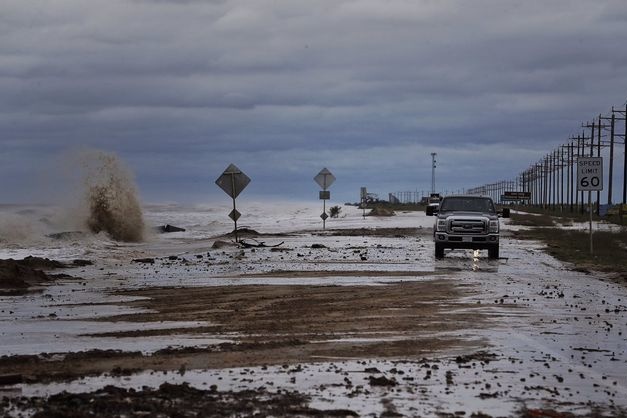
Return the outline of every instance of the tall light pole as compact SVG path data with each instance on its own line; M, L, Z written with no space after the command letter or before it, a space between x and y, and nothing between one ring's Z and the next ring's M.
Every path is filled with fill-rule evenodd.
M432 154L431 152L432 160L432 167L431 186L431 193L435 194L435 173L436 163L435 156L437 155L434 151Z

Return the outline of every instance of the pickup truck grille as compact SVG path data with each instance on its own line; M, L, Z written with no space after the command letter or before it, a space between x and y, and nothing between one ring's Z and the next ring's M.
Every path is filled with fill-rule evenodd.
M450 232L457 234L482 234L486 232L486 225L484 221L479 219L475 220L469 219L462 220L451 220L449 226Z

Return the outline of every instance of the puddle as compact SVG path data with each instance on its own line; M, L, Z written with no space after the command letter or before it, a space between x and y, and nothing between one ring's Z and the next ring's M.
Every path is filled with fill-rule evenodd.
M169 346L189 346L217 344L232 340L218 336L202 336L170 335L163 337L119 338L90 337L85 334L99 334L113 332L170 329L180 329L180 334L185 334L185 329L208 325L208 322L164 322L150 323L94 321L111 316L143 312L144 310L129 307L125 303L142 298L116 296L105 294L91 282L85 282L88 286L72 281L49 286L42 292L10 297L0 297L0 338L2 342L2 355L33 354L59 352L72 352L96 349L112 349L150 353Z

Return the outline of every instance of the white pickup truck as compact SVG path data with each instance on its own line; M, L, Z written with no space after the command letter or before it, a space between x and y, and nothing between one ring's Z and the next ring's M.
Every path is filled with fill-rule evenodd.
M509 218L509 209L505 208L502 212L498 212L491 198L480 196L463 196L448 196L444 197L437 208L428 205L425 213L429 216L437 216L434 228L435 258L443 258L445 248L455 249L460 248L480 250L478 249L488 249L488 258L499 259L499 241L500 229L499 216Z

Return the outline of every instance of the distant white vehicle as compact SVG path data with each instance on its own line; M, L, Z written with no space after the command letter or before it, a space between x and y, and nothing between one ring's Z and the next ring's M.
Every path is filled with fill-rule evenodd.
M437 210L439 207L439 202L435 202L433 203L429 203L426 208L427 213L430 209L429 209L430 207L432 211L437 211Z

